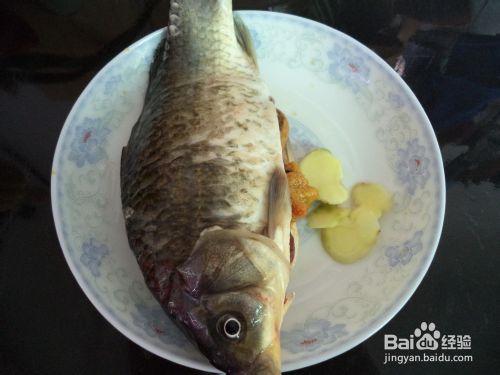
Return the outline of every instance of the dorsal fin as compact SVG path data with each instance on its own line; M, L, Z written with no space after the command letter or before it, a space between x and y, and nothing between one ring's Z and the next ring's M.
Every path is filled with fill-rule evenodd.
M234 21L236 37L238 42L242 48L244 52L248 55L255 65L258 66L257 61L256 54L252 40L250 32L245 24L239 16L234 15Z
M168 47L169 49L168 40L168 32L163 30L163 35L155 50L151 63L149 71L149 79L148 88L146 94L146 99L150 94L156 87L158 82L166 72L165 65L165 60L167 59Z

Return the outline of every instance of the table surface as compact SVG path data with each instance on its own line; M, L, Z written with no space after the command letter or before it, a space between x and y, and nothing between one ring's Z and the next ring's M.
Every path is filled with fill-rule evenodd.
M373 0L249 1L234 1L236 9L266 9L297 14L328 24L353 36L377 52L391 65L399 64L400 72L419 98L428 114L438 138L445 163L447 186L447 206L443 233L435 258L425 278L411 299L395 317L375 335L343 355L292 374L466 374L500 374L499 327L500 256L500 37L500 1L422 0ZM50 201L50 173L53 154L60 130L75 100L92 77L121 50L152 31L164 26L169 2L165 0L84 1L80 0L35 0L22 2L0 1L0 370L3 374L195 374L199 372L176 365L153 355L131 342L111 326L84 297L63 258L53 224ZM432 321L444 332L471 335L473 363L448 363L384 364L384 334L408 335L422 321Z

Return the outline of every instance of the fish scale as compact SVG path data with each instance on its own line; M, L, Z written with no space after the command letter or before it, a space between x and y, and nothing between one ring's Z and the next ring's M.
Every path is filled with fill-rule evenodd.
M148 103L138 125L149 126L146 136L141 138L142 148L128 154L128 158L136 160L130 168L137 173L134 179L125 179L130 190L148 191L149 196L156 195L157 199L166 198L161 211L176 211L175 216L179 217L181 208L191 219L194 215L190 209L194 202L190 192L194 185L208 190L204 201L197 204L212 210L211 203L217 201L219 206L232 197L231 202L227 202L228 209L219 208L221 213L213 217L212 224L218 226L225 216L232 216L239 213L245 216L249 230L260 232L266 223L264 205L255 207L255 201L264 196L272 171L282 164L277 121L273 104L269 100L269 94L261 82L255 80L255 70L246 85L234 83L234 74L239 81L244 79L233 71L234 66L230 65L223 73L230 76L218 78L217 87L209 79L201 78L196 82L181 85L169 84L176 80L168 73L165 78L167 91L163 103L167 105L167 110L156 109L148 112ZM135 194L129 203L126 193L127 205L137 212L147 208L141 203L148 200L141 194ZM252 165L245 165L244 160L253 159L256 155L266 155L267 166L262 162L257 169ZM239 127L234 114L239 112L240 118L252 123L244 130ZM252 202L252 207L242 207L241 203L249 201L248 193ZM250 181L259 181L262 189L257 189ZM192 228L185 229L200 233L204 228ZM229 165L221 166L219 160L227 160ZM211 49L212 54L218 55L219 49ZM228 114L232 115L228 121L223 121ZM249 217L248 212L256 213L253 218ZM167 56L167 69L176 63L169 64ZM191 243L184 247L191 248L195 244ZM268 121L265 125L262 119L267 117ZM193 159L199 160L199 164L193 163ZM235 152L228 156L234 146ZM267 131L261 130L267 124ZM157 173L160 166L163 173ZM201 120L199 113L205 114ZM192 109L186 108L188 102ZM247 193L240 193L243 188ZM193 179L193 173L198 177ZM152 207L154 211L160 208ZM133 136L130 143L134 143ZM171 222L164 222L169 226Z
M270 192L273 177L276 173L285 176L276 109L266 86L260 78L255 62L237 41L230 0L181 0L171 3L170 20L167 34L155 53L143 110L131 133L129 141L122 154L121 178L122 200L129 243L136 256L148 286L167 312L185 331L192 322L184 316L188 310L197 311L201 307L192 305L199 295L186 297L187 290L183 289L186 272L181 274L178 268L183 264L199 265L193 259L200 244L212 235L203 235L212 228L219 228L233 239L226 244L233 247L228 254L236 254L234 246L247 246L257 252L267 248L266 263L254 257L248 249L233 256L246 259L231 280L244 280L250 270L248 265L260 263L260 271L251 275L261 275L260 293L245 295L251 306L257 297L264 301L277 300L270 308L274 313L273 329L262 333L262 342L269 342L263 351L280 344L276 332L281 324L285 288L288 281L288 266L283 264L282 259L289 259L289 233L290 219L288 191L281 180L281 199L286 196L286 203L276 222L284 233L276 242L269 238ZM214 364L230 369L240 367L232 364L240 354L227 352L224 360L206 354ZM199 337L191 331L187 334L196 341L202 351L207 352L205 345L206 335ZM226 259L217 253L210 258L223 263L217 267L223 269ZM194 279L199 281L204 278L193 270ZM218 241L225 241L224 236L213 234Z

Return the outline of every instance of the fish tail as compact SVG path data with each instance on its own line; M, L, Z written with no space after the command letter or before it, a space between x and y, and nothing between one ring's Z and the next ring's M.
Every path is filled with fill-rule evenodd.
M206 28L215 22L217 28L213 28L214 31L221 30L221 26L222 21L229 19L228 15L232 14L232 0L171 0L170 5L168 31L171 38L174 39L181 35L188 36L193 29L202 28Z

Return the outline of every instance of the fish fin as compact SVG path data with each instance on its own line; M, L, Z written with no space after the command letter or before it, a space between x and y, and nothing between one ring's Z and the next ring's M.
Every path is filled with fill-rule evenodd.
M286 243L289 241L289 226L291 214L291 207L287 177L285 171L277 167L271 179L269 193L268 224L267 233L268 237L272 239L279 245L282 250L286 249L290 245Z
M243 50L249 57L256 66L258 66L257 61L256 54L250 32L247 27L243 21L239 16L235 15L234 18L235 31L237 40Z
M293 301L295 297L295 292L290 292L285 295L284 306L283 310L283 314L284 316L287 312Z
M164 34L155 50L149 71L149 81L147 93L148 97L149 93L157 86L153 83L167 71L164 68L165 64L164 63L167 58L168 48L168 33L164 30Z
M123 181L124 174L125 170L125 162L127 154L127 150L128 150L127 146L124 146L122 149L121 155L120 166L120 180Z
M203 229L200 234L200 238L207 233L210 232L218 230L222 230L223 228L217 225L216 225L214 226L213 226Z
M283 158L285 163L290 163L294 161L295 159L293 153L291 149L290 141L287 141L283 150Z
M297 224L298 223L294 222L290 224L290 260L291 268L293 268L294 267L296 262L299 249L299 236L298 231Z

